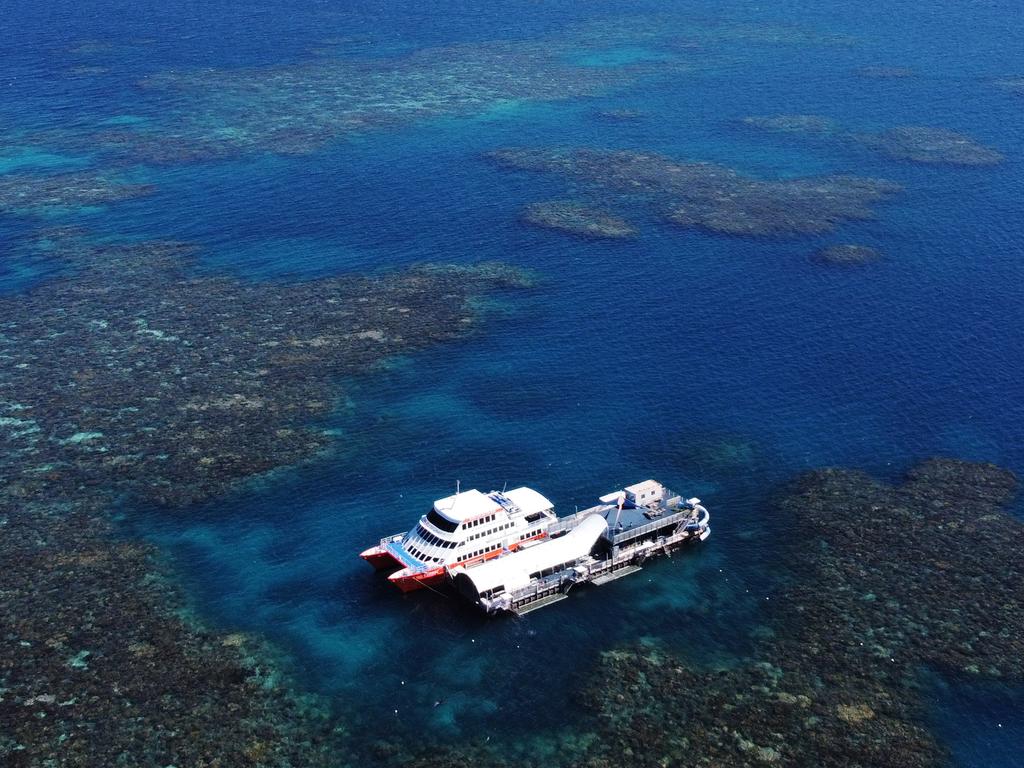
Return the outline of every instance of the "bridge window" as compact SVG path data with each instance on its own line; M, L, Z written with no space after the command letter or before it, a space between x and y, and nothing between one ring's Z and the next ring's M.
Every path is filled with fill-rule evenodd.
M434 509L431 509L427 516L427 520L439 529L449 533L454 532L458 526L457 524L445 518Z

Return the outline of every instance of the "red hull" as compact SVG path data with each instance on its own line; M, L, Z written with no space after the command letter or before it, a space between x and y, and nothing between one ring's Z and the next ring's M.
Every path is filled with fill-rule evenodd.
M445 572L443 568L425 572L414 573L407 575L393 574L388 580L395 585L403 592L409 592L418 590L429 585L439 584L444 580Z
M387 551L383 551L378 547L374 547L363 552L360 556L378 570L392 570L401 564Z
M388 576L388 580L403 592L410 592L438 584L444 581L446 572L445 567L437 567L430 570L409 572L409 568L403 568L404 563L379 545L363 551L360 556L376 569L394 571L398 568L402 569ZM502 550L496 550L466 561L456 564L460 567L468 567L502 555ZM547 537L547 532L542 532L527 540L513 544L509 547L509 551L516 551L527 541Z

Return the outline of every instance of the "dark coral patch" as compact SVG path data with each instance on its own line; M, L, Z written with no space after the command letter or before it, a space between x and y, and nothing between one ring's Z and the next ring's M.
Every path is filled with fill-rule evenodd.
M998 164L1004 160L1003 154L981 144L965 134L943 128L920 126L901 126L878 132L854 132L842 129L839 124L827 117L800 114L794 115L755 116L745 118L740 122L747 127L772 132L826 137L846 147L864 147L882 153L891 158L925 164L944 164L964 166L986 166Z
M872 205L895 194L900 186L885 180L839 175L773 180L755 180L718 164L682 162L657 154L609 150L510 148L492 152L489 157L504 168L555 173L585 186L597 197L625 202L634 201L651 206L670 222L728 235L753 236L791 236L832 231L841 222L872 218Z
M771 601L770 630L762 634L756 660L718 671L698 670L666 653L643 648L605 653L583 695L598 717L598 737L583 764L597 766L625 753L635 765L770 764L862 765L904 767L946 765L947 755L925 728L917 675L924 665L955 675L1024 678L1024 571L1018 551L1024 525L1002 508L1016 492L1016 478L996 466L941 459L913 467L904 483L893 488L857 471L835 470L814 471L796 481L779 501L778 510L800 534L786 554L794 575Z
M811 261L818 264L836 266L860 266L876 262L882 258L881 253L871 247L853 244L841 244L824 247L811 255Z
M476 313L467 304L476 291L519 282L517 274L503 268L426 268L376 277L347 276L292 285L258 284L223 277L191 275L182 265L192 249L173 242L99 246L77 237L62 239L46 243L75 268L75 278L48 283L27 294L0 299L0 384L3 394L0 446L8 446L1 459L9 477L40 472L126 485L127 489L169 503L187 503L219 493L234 481L310 457L327 445L324 434L307 426L307 421L328 411L337 396L336 377L363 374L388 357L459 336L470 328Z
M474 267L427 267L376 277L346 276L287 286L195 274L187 268L192 248L174 243L97 244L68 228L49 232L35 245L49 257L67 260L75 275L0 299L0 565L0 633L6 651L0 655L0 763L15 766L43 765L59 754L61 765L321 766L356 763L326 706L297 696L281 676L281 663L250 637L214 634L182 618L180 595L157 575L165 570L149 547L117 538L110 511L127 495L178 507L222 493L239 480L314 456L330 444L329 436L309 424L339 397L338 379L371 371L389 356L460 337L475 326L474 298L487 291L524 284L522 274L498 265Z
M106 174L84 173L45 175L23 173L0 175L0 211L36 213L49 209L104 204L145 196L154 193L154 187L146 184L128 183Z
M855 137L866 146L878 150L895 159L927 164L946 164L966 166L986 166L998 164L1004 160L1003 154L978 143L968 136L948 129L919 126L904 126L873 134L860 134Z
M636 229L625 220L607 212L576 201L551 201L529 205L523 213L523 221L528 224L587 238L616 239L627 238L636 235Z

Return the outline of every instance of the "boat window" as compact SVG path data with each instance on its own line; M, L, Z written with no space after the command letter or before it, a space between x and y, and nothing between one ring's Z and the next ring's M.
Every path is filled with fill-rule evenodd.
M439 529L449 533L454 532L459 525L448 520L439 514L435 509L431 509L427 516L427 520L437 527Z

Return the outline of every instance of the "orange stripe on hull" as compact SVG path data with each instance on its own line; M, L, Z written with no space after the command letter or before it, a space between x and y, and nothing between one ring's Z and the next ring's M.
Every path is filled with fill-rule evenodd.
M469 567L498 557L504 552L503 548L492 551L465 561L459 561L448 564L444 567L435 568L427 571L418 571L407 574L404 569L389 576L388 580L404 592L416 591L426 586L437 584L444 580L447 568L458 567ZM378 547L362 552L362 557L379 569L389 568L402 564L386 551L382 550ZM547 532L543 532L522 541L509 545L509 551L515 551L528 541L539 539L547 537Z

